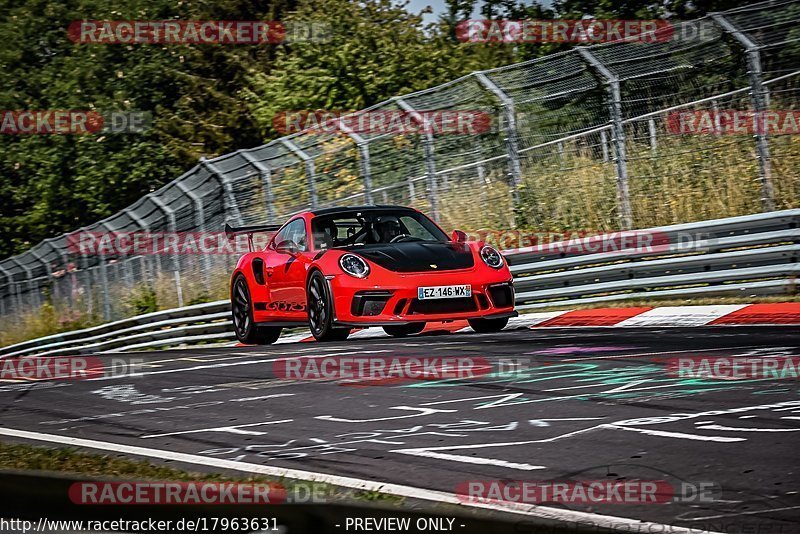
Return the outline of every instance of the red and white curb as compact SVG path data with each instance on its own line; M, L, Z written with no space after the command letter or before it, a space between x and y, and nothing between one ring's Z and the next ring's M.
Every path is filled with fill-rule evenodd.
M633 327L689 327L723 325L733 326L760 325L800 325L800 302L780 303L725 305L604 308L531 313L510 319L505 330L528 328L596 327L628 328ZM428 323L421 335L433 335L441 333L473 332L465 320L446 323ZM384 338L389 337L379 326L354 331L348 339ZM315 341L307 332L282 337L277 344Z

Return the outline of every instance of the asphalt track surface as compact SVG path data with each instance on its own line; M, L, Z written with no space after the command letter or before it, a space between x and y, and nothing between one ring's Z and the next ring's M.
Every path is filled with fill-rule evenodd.
M665 480L678 489L683 484L712 483L721 490L711 502L583 505L545 503L551 507L720 532L800 533L800 433L800 399L797 379L714 380L681 378L667 373L666 361L681 356L800 355L800 330L796 327L743 327L648 328L584 328L508 330L497 334L458 333L398 339L366 339L335 343L300 343L262 347L204 348L123 355L147 360L139 376L100 377L94 380L0 383L0 431L23 431L190 454L205 458L288 468L456 493L463 483L476 480ZM274 376L276 359L344 356L486 358L493 372L463 380L356 383L333 380L299 381ZM496 365L513 358L519 365L513 373L499 373ZM20 441L7 433L1 440Z

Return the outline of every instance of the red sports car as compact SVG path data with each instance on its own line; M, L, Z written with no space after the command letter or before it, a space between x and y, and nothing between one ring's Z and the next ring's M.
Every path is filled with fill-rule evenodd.
M502 255L492 247L478 242L467 242L464 232L454 231L451 239L436 223L415 209L397 206L363 206L313 210L296 215L281 227L267 225L225 229L229 239L237 234L248 234L251 243L254 232L276 232L264 250L249 252L239 259L231 280L232 315L236 336L242 343L265 344L277 341L283 327L308 325L316 340L345 340L353 327L381 326L391 336L401 337L421 332L428 321L468 320L471 327L478 332L497 332L506 325L509 317L515 316L512 277Z

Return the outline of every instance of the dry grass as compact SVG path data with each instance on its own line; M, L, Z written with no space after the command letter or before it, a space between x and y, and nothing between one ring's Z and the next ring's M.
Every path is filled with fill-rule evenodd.
M656 151L638 142L628 142L628 171L634 228L644 228L757 213L762 210L759 174L752 138L747 136L693 137L661 135ZM613 162L604 162L588 148L574 143L566 143L562 157L549 150L540 154L528 153L523 163L522 183L519 189L520 206L514 211L510 203L511 193L505 182L506 170L494 167L489 176L491 186L488 192L461 189L460 194L442 195L440 205L445 226L470 231L485 229L511 229L510 221L514 220L518 229L534 232L555 232L569 230L607 231L619 229L615 167ZM770 140L776 209L788 209L800 206L800 136L773 136Z
M98 324L102 322L98 317L81 312L76 309L58 309L49 302L45 302L38 310L16 315L14 324L4 324L0 332L0 346L12 345L26 340L84 328Z

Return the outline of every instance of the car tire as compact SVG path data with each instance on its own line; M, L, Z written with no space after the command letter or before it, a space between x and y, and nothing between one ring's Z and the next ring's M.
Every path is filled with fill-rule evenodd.
M282 327L267 327L255 325L250 292L244 275L238 275L234 280L231 291L231 301L232 321L237 339L243 344L264 345L271 344L278 340L282 331Z
M393 337L404 337L419 333L425 328L425 322L419 322L417 323L411 323L399 325L392 325L382 326L385 333Z
M469 325L475 332L482 333L492 333L501 331L508 323L508 318L502 318L498 319L472 319L468 320Z
M333 305L327 282L325 278L320 271L314 271L309 278L306 290L308 317L309 327L314 338L319 341L343 341L349 336L350 328L337 328L333 326Z

